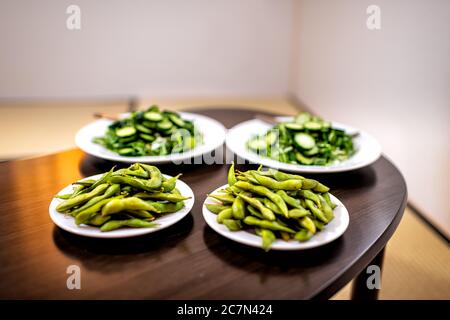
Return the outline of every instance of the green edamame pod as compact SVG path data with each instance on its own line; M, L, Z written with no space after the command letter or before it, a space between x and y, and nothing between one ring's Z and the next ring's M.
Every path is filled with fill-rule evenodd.
M183 201L189 199L189 197L184 197L178 194L172 193L155 192L151 193L138 193L134 195L134 197L142 199L163 200L161 201L178 202Z
M92 179L83 179L85 180L80 180L74 183L76 185L81 185L85 187L89 187L93 185L96 181L97 180Z
M106 216L123 211L136 210L144 210L158 213L157 209L145 201L139 198L135 197L128 197L130 198L116 199L112 200L103 206L102 211L102 216Z
M260 211L264 218L270 221L276 220L275 219L275 215L271 210L266 207L259 201L258 200L248 196L243 193L241 193L237 196L240 197L246 202L254 207Z
M328 221L323 213L320 209L316 207L313 201L309 199L306 199L305 202L307 206L316 218L325 223L328 223Z
M100 230L103 232L111 231L122 227L145 228L155 227L159 225L158 224L150 222L135 218L132 219L124 220L111 220L107 222L100 227Z
M221 224L223 223L223 220L227 219L231 219L233 218L232 213L232 209L230 208L229 208L222 210L217 216L216 221Z
M253 176L261 185L266 187L270 189L281 190L299 190L302 186L302 180L294 179L286 180L282 181L278 181L272 178L262 175L254 173L253 172Z
M300 200L294 198L289 196L284 190L278 190L276 193L289 205L292 207L297 208L301 208Z
M312 200L320 209L321 207L321 203L319 198L318 195L309 190L299 190L298 193L301 197L305 198L306 201L307 199Z
M162 184L162 188L163 192L170 192L175 189L176 183L177 181L182 174L178 174L178 175L171 178L163 181Z
M154 220L155 218L151 213L145 210L127 210L126 212L130 213L133 216L144 219L148 221Z
M245 203L243 199L239 197L237 197L233 203L232 206L232 214L234 219L241 220L245 218Z
M290 233L296 233L293 229L286 227L282 225L276 221L261 220L255 217L251 216L248 216L243 220L245 224L259 227L276 231L284 231Z
M79 213L90 207L95 204L104 199L106 199L112 197L117 194L120 193L120 185L116 184L110 185L103 195L97 196L91 199L82 206L76 209L71 212L71 215L75 216Z
M109 220L110 220L111 216L108 216L104 217L100 215L102 214L97 214L87 222L87 224L95 226L100 226L102 225Z
M315 192L324 193L328 192L330 189L330 188L326 186L319 182L318 182L316 186L313 189Z
M285 217L288 217L288 209L286 204L282 198L278 195L274 193L267 188L263 186L256 186L251 184L251 183L240 181L239 181L234 185L237 187L241 189L255 193L264 196L268 198L277 205L282 213Z
M330 194L327 192L325 193L322 194L322 195L325 200L328 204L333 210L336 208L336 204L333 203L330 198Z
M64 194L62 195L56 195L55 198L59 199L66 200L71 198L72 194Z
M144 180L139 178L128 176L116 175L118 176L111 176L108 180L109 182L123 185L128 185L134 188L150 192L152 192L158 189L159 187L156 188L148 182L150 180Z
M226 206L221 204L214 204L208 203L204 205L206 206L206 208L210 211L216 214L220 213L221 211L225 209L230 208L230 206Z
M290 209L288 213L290 218L297 219L310 215L310 212L304 208L302 207L300 208Z
M285 241L289 241L291 238L290 234L286 232L282 231L280 231L281 238Z
M314 223L310 218L306 216L306 217L301 218L300 223L300 225L304 228L308 230L313 234L317 233L316 232L316 227Z
M313 236L313 233L306 229L303 229L301 230L295 234L294 239L302 242L307 241Z
M123 198L122 194L121 196L117 196L113 198L110 198L104 199L98 202L94 205L84 210L76 215L75 219L75 223L78 225L83 224L81 223L86 223L92 219L102 208L105 205L109 202L114 200Z
M242 224L240 220L230 219L225 219L224 218L223 223L230 231L238 231L242 229Z
M269 169L268 172L271 175L278 181L283 181L293 179L297 179L301 180L305 179L305 178L299 175L290 174L286 173L273 169Z
M59 204L55 209L59 212L64 212L78 205L80 205L90 200L90 199L103 193L110 186L107 184L103 184L99 185L94 189L88 193L80 194L74 197L64 201Z
M302 182L303 182L302 187L303 190L308 190L312 189L316 187L318 183L316 180L310 179L303 179Z
M235 198L234 196L230 194L220 193L216 193L212 194L208 194L207 196L218 200L224 203L228 203L231 204L234 202Z
M161 187L162 183L162 175L160 171L157 167L149 165L143 164L138 164L142 167L149 173L150 177L151 178L147 181L147 185L152 189L157 189Z
M263 198L262 202L265 206L271 210L276 214L282 215L282 213L278 206L269 199L267 198Z
M228 184L229 186L233 186L237 181L235 174L234 165L234 163L233 162L229 169L228 174Z
M325 199L320 195L319 194L319 198L321 202L321 209L324 214L324 215L328 222L330 222L334 217L333 209L329 206Z
M260 219L264 219L264 216L257 210L252 206L251 205L247 205L246 209L247 209L250 214Z
M315 219L313 220L312 220L316 227L316 229L320 231L324 229L325 228L325 224L324 223L319 221Z
M89 187L82 190L81 190L80 194L85 193L89 193L100 185L104 184L104 183L108 182L109 179L114 171L115 167L114 165L113 167L98 180L93 184Z
M145 201L154 207L160 214L172 213L176 212L180 210L185 206L184 202L168 203L164 203L149 201Z
M266 252L269 251L272 244L276 239L275 235L271 230L259 228L256 228L255 230L258 235L261 236L262 240L262 247Z

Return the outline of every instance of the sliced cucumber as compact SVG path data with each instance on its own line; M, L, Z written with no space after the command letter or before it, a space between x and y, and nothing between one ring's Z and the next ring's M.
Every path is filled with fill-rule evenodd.
M155 122L147 121L143 121L142 125L143 123L143 127L144 126L150 129L154 129L156 128L156 124Z
M136 129L133 127L129 126L127 127L123 127L118 129L117 128L115 132L117 136L121 138L124 137L128 137L133 135L136 133Z
M303 130L303 125L298 123L286 123L285 126L288 129L294 131L299 131Z
M143 133L147 134L151 134L152 132L151 130L143 125L139 124L135 124L137 125L135 126L137 130Z
M134 153L134 149L132 148L123 148L118 150L118 154L123 155L132 155Z
M294 140L297 146L303 149L312 149L315 145L315 140L311 135L304 133L298 133L294 135Z
M248 148L255 151L265 150L267 148L267 144L265 140L257 138L256 138L249 141L248 142Z
M179 115L174 114L170 114L169 117L170 121L172 121L176 126L180 127L184 127L185 125L185 121L178 116Z
M277 133L273 131L269 131L266 135L265 137L265 141L267 145L273 145L278 139L278 135Z
M303 156L300 152L296 152L295 155L296 159L300 164L309 165L313 164L313 159Z
M322 129L322 125L320 123L316 122L308 122L304 123L304 128L309 130L316 131L320 130Z
M173 124L168 120L164 120L162 121L157 124L157 128L161 130L166 131L172 128Z
M161 121L163 120L163 116L158 112L155 112L152 111L144 113L144 118L150 121L157 122Z
M303 152L305 156L309 156L307 157L313 156L319 153L319 148L316 146L314 146L314 147L308 150L306 150Z
M295 118L295 122L299 124L303 124L310 121L311 119L311 115L305 112L301 112L303 113L299 113Z
M141 139L142 137L142 139L147 141L149 142L153 142L155 139L155 137L151 135L142 133L142 134L139 135Z

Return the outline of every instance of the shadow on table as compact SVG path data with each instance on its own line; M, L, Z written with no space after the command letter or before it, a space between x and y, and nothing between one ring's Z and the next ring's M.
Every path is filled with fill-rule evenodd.
M119 271L128 264L142 261L159 260L171 250L176 248L176 250L188 250L182 244L184 239L190 234L193 228L193 218L191 212L179 222L165 229L145 235L130 238L110 239L89 238L69 233L55 226L53 232L53 241L60 252L70 258L78 260L88 269L96 271L106 272L114 272Z
M213 231L210 227L205 226L203 236L205 244L212 253L226 263L240 269L244 269L249 272L261 273L267 275L279 275L297 273L304 273L305 269L310 269L319 268L328 262L332 261L334 257L338 256L343 246L344 241L342 237L326 245L317 248L305 250L291 251L280 251L272 250L268 252L264 252L261 248L256 248L237 243L222 236Z

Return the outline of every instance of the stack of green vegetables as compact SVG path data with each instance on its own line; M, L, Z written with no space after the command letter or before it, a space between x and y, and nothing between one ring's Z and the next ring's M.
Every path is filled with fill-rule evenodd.
M318 165L323 166L333 164L347 159L354 154L354 148L352 137L343 130L332 128L330 123L308 113L299 113L292 121L279 123L262 135L253 136L247 143L247 148L252 151L257 153L262 156L271 158L281 162L294 164L309 165Z
M202 143L202 136L195 128L193 122L182 118L178 113L167 111L160 111L158 106L152 106L145 111L133 112L129 117L116 121L109 126L106 133L103 137L94 138L93 142L102 145L108 149L123 156L159 156L184 152L192 149Z
M136 163L127 168L114 171L114 167L97 180L86 179L75 182L72 194L57 195L56 198L65 199L56 206L57 212L68 214L74 217L77 225L86 224L98 227L104 232L114 230L122 227L143 228L154 227L158 225L152 221L164 214L177 212L183 208L186 197L182 196L176 186L176 182L180 175L167 179L163 176L157 167L143 164Z
M333 211L336 206L330 199L329 188L318 181L300 176L286 173L272 169L267 171L251 170L244 172L235 171L233 164L228 171L228 185L225 189L207 196L219 202L206 204L207 209L216 214L218 223L223 224L231 231L250 229L255 231L257 235L262 236L262 246L266 251L270 249L271 244L278 238L285 240L307 241L324 228L334 217Z

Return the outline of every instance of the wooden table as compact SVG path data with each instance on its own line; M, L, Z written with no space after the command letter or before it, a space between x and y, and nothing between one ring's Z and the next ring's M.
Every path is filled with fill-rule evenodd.
M104 240L79 237L61 230L51 222L48 212L48 207L53 195L65 186L80 178L108 170L113 163L87 156L77 149L27 160L0 163L0 298L87 299L285 299L329 298L352 279L357 277L354 293L354 298L375 298L377 291L366 289L366 266L375 263L381 266L383 249L399 223L406 205L407 191L403 177L393 164L383 157L371 166L352 172L314 176L331 187L332 192L347 206L350 216L350 226L341 238L320 248L295 252L265 252L260 249L247 247L224 238L208 227L203 220L201 209L206 193L226 182L227 165L203 165L163 166L161 171L169 173L183 172L182 178L195 192L196 202L190 214L177 224L160 232L136 238ZM228 127L253 117L255 111L232 109L203 109L198 112L219 120ZM81 290L69 290L65 284L69 275L65 272L71 264L81 268Z

